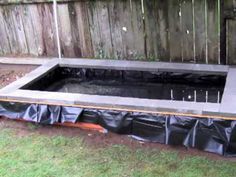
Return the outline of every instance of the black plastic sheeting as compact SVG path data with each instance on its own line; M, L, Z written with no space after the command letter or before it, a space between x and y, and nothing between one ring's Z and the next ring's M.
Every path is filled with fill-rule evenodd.
M165 144L195 148L209 152L215 153L226 156L236 156L236 121L216 119L199 118L168 115L157 115L144 113L113 111L105 110L85 109L74 107L58 106L46 105L18 103L0 102L0 115L12 119L23 119L25 120L43 124L50 124L68 122L74 123L79 122L95 123L100 125L111 132L122 134L132 135L133 138L144 141L161 143Z
M149 71L131 71L103 69L79 68L57 67L40 79L33 82L22 88L22 89L46 91L73 93L77 93L95 95L117 96L124 97L144 98L149 99L178 100L202 102L208 102L217 103L221 101L225 83L226 75L203 73L189 73L158 71L153 72Z

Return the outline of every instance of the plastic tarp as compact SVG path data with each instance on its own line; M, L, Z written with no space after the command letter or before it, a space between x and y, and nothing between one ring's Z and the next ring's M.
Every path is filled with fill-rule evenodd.
M106 110L84 109L76 107L57 106L33 104L0 102L0 115L12 119L25 119L23 120L44 124L50 124L68 122L72 123L81 122L93 123L98 124L110 131L115 133L131 135L133 138L144 141L161 143L165 144L195 148L209 152L211 152L226 156L232 156L236 155L236 121L216 119L177 116L171 115L163 115L132 112Z
M186 101L207 102L217 103L220 102L223 92L225 83L225 75L201 73L187 73L173 72L157 71L153 72L145 71L131 71L103 69L79 68L58 67L48 73L43 77L29 84L22 89L32 90L49 91L56 92L77 93L95 95L117 96L124 97L128 97L152 99L157 99ZM206 91L208 96L206 101Z

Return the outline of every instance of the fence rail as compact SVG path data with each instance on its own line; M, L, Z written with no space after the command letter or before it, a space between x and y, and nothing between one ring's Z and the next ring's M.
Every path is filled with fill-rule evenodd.
M236 64L236 24L234 18L227 20L224 17L226 12L233 12L236 5L236 0L138 0L59 0L58 9L59 28L62 53L65 57L105 58L126 59L167 61L174 62L185 62L206 63L223 64L227 63L232 64ZM2 0L0 4L0 55L23 55L46 56L57 56L56 36L53 17L52 0ZM224 39L224 29L227 33ZM226 56L221 55L225 51Z

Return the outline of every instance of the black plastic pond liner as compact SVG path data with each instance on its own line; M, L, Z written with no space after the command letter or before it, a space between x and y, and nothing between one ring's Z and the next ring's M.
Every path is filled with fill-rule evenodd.
M148 71L129 71L102 69L80 68L57 67L38 80L29 84L21 89L56 92L77 93L95 95L115 96L152 99L177 100L219 103L222 97L226 78L224 74L191 73L187 73L159 71L154 72Z
M122 134L132 135L133 138L144 141L161 143L166 144L194 148L226 156L236 156L236 121L228 120L214 119L165 115L158 115L143 113L102 110L88 109L73 107L46 105L18 103L0 102L0 115L12 119L23 119L25 120L43 124L50 124L68 122L74 123L79 122L95 123L100 125L111 132Z

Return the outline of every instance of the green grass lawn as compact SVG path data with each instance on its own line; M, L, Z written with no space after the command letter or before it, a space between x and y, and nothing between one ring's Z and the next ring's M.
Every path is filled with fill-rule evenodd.
M121 176L154 177L158 176L163 177L167 176L180 177L198 177L202 176L223 177L230 177L236 176L236 162L224 160L210 160L204 157L190 156L179 156L177 152L155 150L141 149L131 150L130 148L123 145L113 145L110 147L98 148L90 146L79 137L74 138L61 136L53 136L41 135L37 132L24 135L17 135L17 132L12 129L6 128L1 128L0 133L0 176L23 177L54 177L66 176L71 177L75 176L92 177L106 177Z

